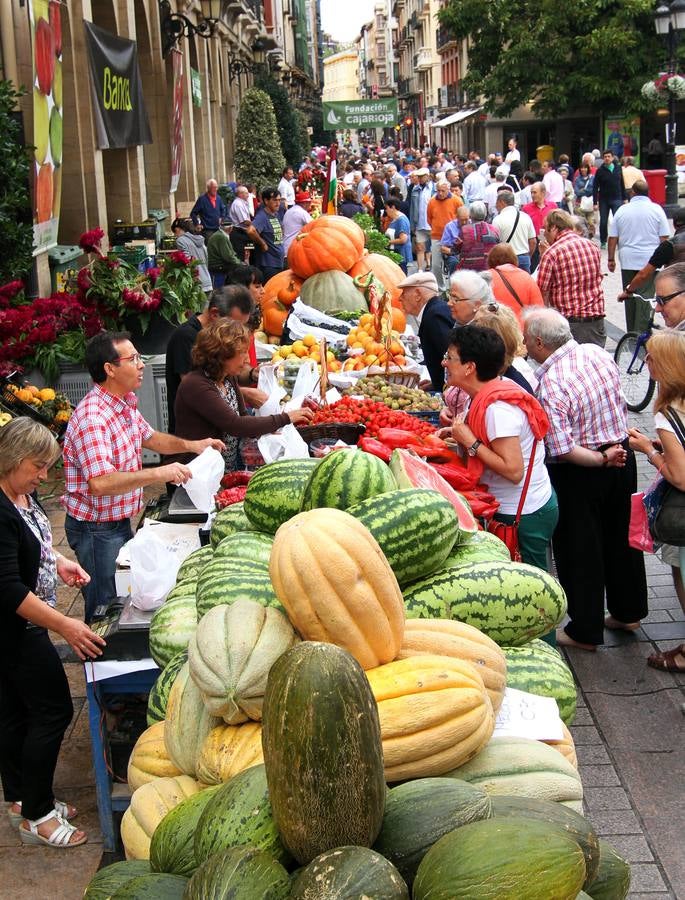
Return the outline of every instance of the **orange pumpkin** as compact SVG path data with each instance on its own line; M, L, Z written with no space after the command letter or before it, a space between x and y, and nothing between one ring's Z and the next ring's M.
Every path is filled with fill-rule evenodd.
M287 269L270 278L265 284L262 302L269 299L274 298L281 302L284 306L289 307L298 298L303 281L291 269Z
M288 264L295 274L304 279L316 273L332 270L347 271L357 262L363 252L365 240L363 231L356 223L346 217L334 215L323 215L306 224L296 236L290 246L288 254Z
M400 267L388 257L381 254L370 253L363 255L347 272L353 278L359 275L365 275L370 271L380 280L391 294L393 307L400 308L399 298L401 291L397 286L406 276ZM398 331L405 331L398 327ZM393 328L397 327L393 324Z

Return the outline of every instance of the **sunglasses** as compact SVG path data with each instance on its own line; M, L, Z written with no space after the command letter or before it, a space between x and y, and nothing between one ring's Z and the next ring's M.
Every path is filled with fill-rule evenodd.
M685 291L680 290L665 296L655 295L655 305L665 306L669 301L673 299L677 296L685 292Z

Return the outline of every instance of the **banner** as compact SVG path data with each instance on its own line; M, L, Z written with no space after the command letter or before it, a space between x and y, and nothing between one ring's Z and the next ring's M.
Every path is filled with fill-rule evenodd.
M635 116L631 117L622 115L605 116L603 148L609 149L620 159L626 156L634 157L634 164L640 168L640 118Z
M323 103L323 127L327 130L343 130L347 128L356 129L367 127L377 127L388 128L394 126L398 120L398 102L395 97L381 100L366 100L332 101Z
M144 101L137 57L137 42L121 38L84 20L88 50L94 113L96 122L98 149L120 148L153 143Z
M200 72L191 67L190 72L191 88L192 102L195 107L202 108L202 89Z
M170 193L174 193L177 189L180 177L183 151L183 99L184 95L183 72L183 56L180 50L172 50L173 91L173 102L171 148L171 180Z
M63 137L62 57L61 12L60 3L32 0L29 5L33 51L33 141L34 145L33 188L33 220L34 256L47 250L57 244L61 192Z

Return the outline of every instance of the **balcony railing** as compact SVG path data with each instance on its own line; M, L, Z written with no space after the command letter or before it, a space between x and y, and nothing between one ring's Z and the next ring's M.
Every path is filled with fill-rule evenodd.
M413 66L415 70L420 71L431 68L433 64L433 57L430 48L425 47L421 47L414 56Z
M398 79L398 97L407 97L418 93L417 79L413 76L411 77Z
M443 50L456 43L456 39L452 32L445 26L440 26L436 32L436 45L438 50Z

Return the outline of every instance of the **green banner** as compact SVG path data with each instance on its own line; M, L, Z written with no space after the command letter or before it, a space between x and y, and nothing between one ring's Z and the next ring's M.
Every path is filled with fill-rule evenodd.
M357 129L367 127L380 127L385 128L394 126L398 120L398 102L396 98L389 98L380 100L364 100L332 101L323 103L323 125L326 130L332 130Z
M199 71L195 70L191 66L190 70L192 102L195 107L202 107L202 91L200 75Z

